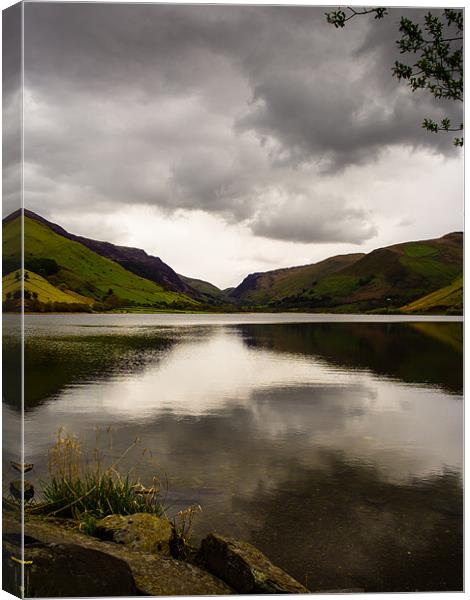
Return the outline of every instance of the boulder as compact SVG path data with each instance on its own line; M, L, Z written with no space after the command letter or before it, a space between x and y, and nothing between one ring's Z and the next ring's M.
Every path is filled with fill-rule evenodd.
M24 558L21 557L21 535L7 534L3 536L3 559L4 579L7 591L17 596L34 597L83 597L106 596L131 596L139 594L131 569L125 561L100 551L84 547L71 543L44 543L30 536L24 536ZM24 570L25 589L23 595L20 591L22 566Z
M203 568L159 554L152 554L133 549L128 546L110 541L103 541L96 538L82 533L75 529L66 528L61 524L27 515L25 522L25 543L30 543L38 540L44 544L61 544L65 542L79 545L86 549L93 549L120 559L128 564L132 572L140 595L155 596L190 596L201 595L208 596L233 594L234 592L228 585ZM12 514L3 513L3 532L5 537L16 538L19 545L21 538L21 522ZM10 588L5 575L7 570L4 569L3 585L6 590L18 596L18 579L10 581ZM20 554L17 550L16 557ZM17 577L17 572L12 574ZM109 576L106 571L104 575Z
M273 594L310 593L309 590L281 569L272 564L266 556L251 544L215 534L209 534L201 543L201 555L209 570L238 592L244 594Z
M96 525L95 536L103 540L107 540L126 545L144 552L159 553L170 557L170 541L172 537L172 528L170 523L167 519L146 513L136 513L136 514L124 516L120 515L110 515L98 521Z

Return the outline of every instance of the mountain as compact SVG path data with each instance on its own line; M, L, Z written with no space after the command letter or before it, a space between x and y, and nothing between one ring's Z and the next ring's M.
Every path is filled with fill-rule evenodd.
M199 297L198 291L190 286L170 267L159 258L147 254L144 250L132 247L118 246L108 242L95 240L72 234L60 226L45 219L32 211L25 209L24 216L43 224L56 233L70 240L78 242L85 246L94 252L121 265L127 270L139 276L154 282L166 290L178 292L194 297ZM13 217L18 216L14 212Z
M255 273L247 276L240 285L232 289L228 295L236 300L256 304L281 301L287 297L305 294L316 285L321 278L328 276L360 259L364 254L352 254L332 257L315 264L279 269L262 273Z
M207 302L214 302L218 303L227 300L225 293L220 289L216 286L206 281L181 275L179 275L180 279L188 285L192 290L196 290L199 294L199 297L203 300Z
M24 226L25 254L25 269L45 279L51 286L72 296L78 294L109 308L122 306L185 307L197 306L199 302L175 288L177 284L171 285L170 278L176 283L179 279L175 272L165 265L160 270L161 283L156 282L156 265L160 265L159 259L147 261L148 255L143 251L114 246L105 242L98 242L70 234L60 227L45 220L29 211L25 211ZM18 214L14 214L3 221L3 261L5 274L13 272L18 268L18 254L17 241L20 230L20 218ZM126 257L136 271L138 264L151 264L153 268L153 280L135 273L124 266ZM182 281L181 287L186 290L186 285ZM114 260L110 257L114 251ZM136 261L131 260L136 255Z
M256 306L263 305L277 309L298 310L322 310L336 312L355 312L396 310L444 287L451 285L462 276L463 262L463 233L455 232L436 239L403 243L381 248L366 254L352 254L333 257L315 264L252 274L228 294L242 304Z
M237 287L222 290L207 281L180 275L159 258L149 255L143 250L109 243L71 234L61 227L26 209L24 215L24 273L20 268L21 249L19 243L21 232L21 219L18 211L3 220L3 298L5 310L17 310L20 303L23 284L25 291L25 306L27 310L106 310L116 309L146 310L202 310L207 309L231 312L235 310L300 311L354 313L379 312L457 314L462 313L463 283L463 234L459 232L450 233L440 238L396 244L370 252L333 256L317 263L250 274Z

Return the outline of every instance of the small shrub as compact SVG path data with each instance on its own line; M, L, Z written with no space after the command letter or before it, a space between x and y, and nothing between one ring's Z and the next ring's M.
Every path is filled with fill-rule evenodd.
M92 536L95 534L96 528L97 518L92 515L86 513L81 516L79 529L84 533Z
M60 267L54 259L46 258L40 258L36 257L30 258L29 257L25 259L25 269L32 271L46 278L52 275L54 275L59 271Z

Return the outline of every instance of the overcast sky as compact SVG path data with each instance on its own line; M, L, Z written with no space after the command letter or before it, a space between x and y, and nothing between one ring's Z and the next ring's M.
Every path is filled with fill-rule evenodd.
M25 4L25 205L77 234L142 248L160 257L180 273L206 279L222 287L236 285L250 272L313 262L334 254L363 251L406 240L440 236L450 231L462 229L463 175L462 151L452 146L453 134L433 135L419 126L425 116L440 118L450 113L460 122L460 104L432 101L426 92L412 92L391 76L399 18L403 11L393 11L383 22L360 17L338 31L326 23L322 7L191 6L45 3ZM425 9L412 12L412 16L423 16Z

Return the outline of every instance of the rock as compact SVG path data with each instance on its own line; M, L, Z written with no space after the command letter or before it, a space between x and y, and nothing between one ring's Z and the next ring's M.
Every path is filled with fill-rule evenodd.
M25 480L15 480L10 482L10 493L16 500L21 501L22 497L22 490L24 490L24 501L27 502L33 498L35 493L33 485L29 481Z
M71 543L44 543L30 536L24 536L24 559L21 558L21 534L4 534L3 539L3 558L4 578L11 593L21 597L82 597L105 596L132 596L139 593L129 565L123 560L102 552ZM24 565L25 581L24 594L20 594L21 570Z
M100 520L96 525L95 536L101 539L113 541L117 543L124 544L141 551L153 553L157 552L170 557L170 540L172 536L172 528L170 523L167 519L146 513L137 513L135 514L126 516L118 515L111 515Z
M135 580L140 595L157 596L165 596L226 595L235 593L232 588L215 576L200 567L158 554L151 554L133 549L128 546L98 539L84 534L74 529L65 528L59 524L27 516L24 526L26 535L48 544L61 543L65 541L102 552L123 560L129 565ZM4 512L3 517L3 532L8 535L19 536L21 531L21 522ZM8 582L4 575L3 582L5 588ZM17 588L13 593L19 596Z
M209 534L201 543L201 554L210 571L227 583L238 592L244 594L270 594L311 593L306 588L281 569L272 564L266 556L251 544L214 534Z

